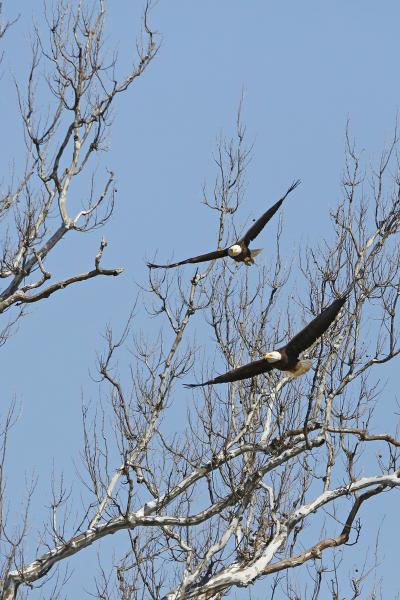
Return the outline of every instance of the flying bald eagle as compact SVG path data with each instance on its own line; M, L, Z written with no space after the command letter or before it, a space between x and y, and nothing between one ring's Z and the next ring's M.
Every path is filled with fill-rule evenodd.
M316 340L320 338L334 320L347 299L347 294L341 298L337 299L326 308L315 318L299 333L295 336L284 346L278 349L264 354L262 359L250 363L230 371L211 380L198 384L185 384L185 387L191 388L213 384L232 382L253 377L257 375L271 371L273 369L278 369L287 373L293 377L297 377L305 373L311 368L312 364L311 360L305 359L300 359L299 355L313 344Z
M174 263L163 265L159 265L152 263L147 263L148 268L171 268L190 263L197 263L209 261L228 256L237 262L243 262L248 266L254 263L253 258L263 250L259 249L250 250L249 247L250 242L255 239L279 208L288 195L300 184L300 180L296 180L290 187L282 198L270 208L253 224L242 238L229 247L204 254Z

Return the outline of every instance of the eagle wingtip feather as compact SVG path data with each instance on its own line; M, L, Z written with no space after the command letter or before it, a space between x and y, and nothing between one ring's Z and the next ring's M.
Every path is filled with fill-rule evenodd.
M188 384L183 384L184 387L188 389L190 389L203 386L206 384L204 383L196 384L190 383Z

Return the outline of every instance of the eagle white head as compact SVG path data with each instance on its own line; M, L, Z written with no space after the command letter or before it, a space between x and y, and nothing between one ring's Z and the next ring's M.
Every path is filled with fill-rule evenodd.
M276 351L270 351L272 352L265 353L263 356L264 359L272 363L277 362L282 359L280 352Z
M233 244L228 250L228 252L229 256L234 257L239 255L240 253L241 255L242 250L241 246L238 244Z

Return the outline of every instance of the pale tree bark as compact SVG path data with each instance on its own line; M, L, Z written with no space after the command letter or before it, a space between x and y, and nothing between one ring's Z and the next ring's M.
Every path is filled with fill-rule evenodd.
M72 501L62 484L54 491L49 518L41 533L42 549L29 559L25 552L27 512L18 537L10 538L3 522L2 598L9 600L39 584L76 554L96 543L100 551L105 537L116 533L127 545L111 572L100 569L94 596L102 599L215 600L227 596L235 587L249 587L262 579L270 598L343 598L336 550L359 540L366 508L380 496L400 488L399 435L397 422L386 432L375 427L375 407L386 395L376 380L382 365L399 358L398 307L400 288L400 170L397 160L398 142L396 129L377 166L367 173L348 132L342 198L331 212L331 232L326 238L299 252L299 263L284 260L281 247L283 221L279 220L270 259L248 269L228 260L167 271L150 272L142 293L147 316L160 325L155 340L145 334L143 313L137 320L135 307L119 337L107 328L105 349L98 361L98 379L103 390L98 407L83 406L83 484L88 492L77 525L66 518ZM314 369L297 380L278 372L227 385L211 386L192 392L183 391L182 380L207 377L243 364L280 345L343 292L349 295L348 301L325 335L309 350ZM217 173L214 185L204 189L204 204L217 215L215 243L218 248L238 237L236 213L242 201L249 152L239 112L234 140L220 140L215 157ZM93 215L101 203L95 200L85 213L70 218L66 196L71 180L86 160L80 149L92 130L93 109L74 108L71 132L59 146L50 169L39 144L35 157L40 180L57 200L63 228ZM368 567L347 583L353 597L378 597L376 588L368 588ZM294 584L291 572L307 564L309 583L305 590ZM47 252L30 245L29 249L47 287L43 258ZM71 144L72 162L60 173L56 155ZM182 403L181 423L166 428L173 403ZM35 148L41 137L31 129L30 118L25 117L28 139ZM42 298L50 288L38 286L24 292ZM23 247L18 246L9 265L19 258ZM206 339L204 353L199 348L198 339ZM144 24L152 52L153 37ZM94 265L99 268L103 243ZM14 421L11 412L6 430ZM288 181L300 175L289 173ZM89 270L85 278L97 275Z

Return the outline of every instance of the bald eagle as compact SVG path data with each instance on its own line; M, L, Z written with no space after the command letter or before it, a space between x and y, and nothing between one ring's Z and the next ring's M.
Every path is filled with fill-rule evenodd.
M249 243L256 238L270 219L272 218L288 195L301 183L299 179L292 184L283 197L264 213L249 229L243 237L227 248L218 250L187 259L178 262L165 265L160 265L148 262L147 265L150 269L157 268L171 268L190 263L197 263L209 261L228 256L237 262L243 262L248 266L254 263L253 258L261 252L261 249L249 250Z
M305 373L311 368L312 364L310 360L306 359L300 359L299 355L313 344L316 340L320 338L334 320L347 299L347 294L342 297L337 299L328 306L299 333L295 336L284 346L276 350L265 353L261 359L232 370L211 380L198 384L185 384L185 387L191 388L213 384L232 382L253 377L257 375L271 371L273 369L277 369L285 372L292 377L297 377Z

